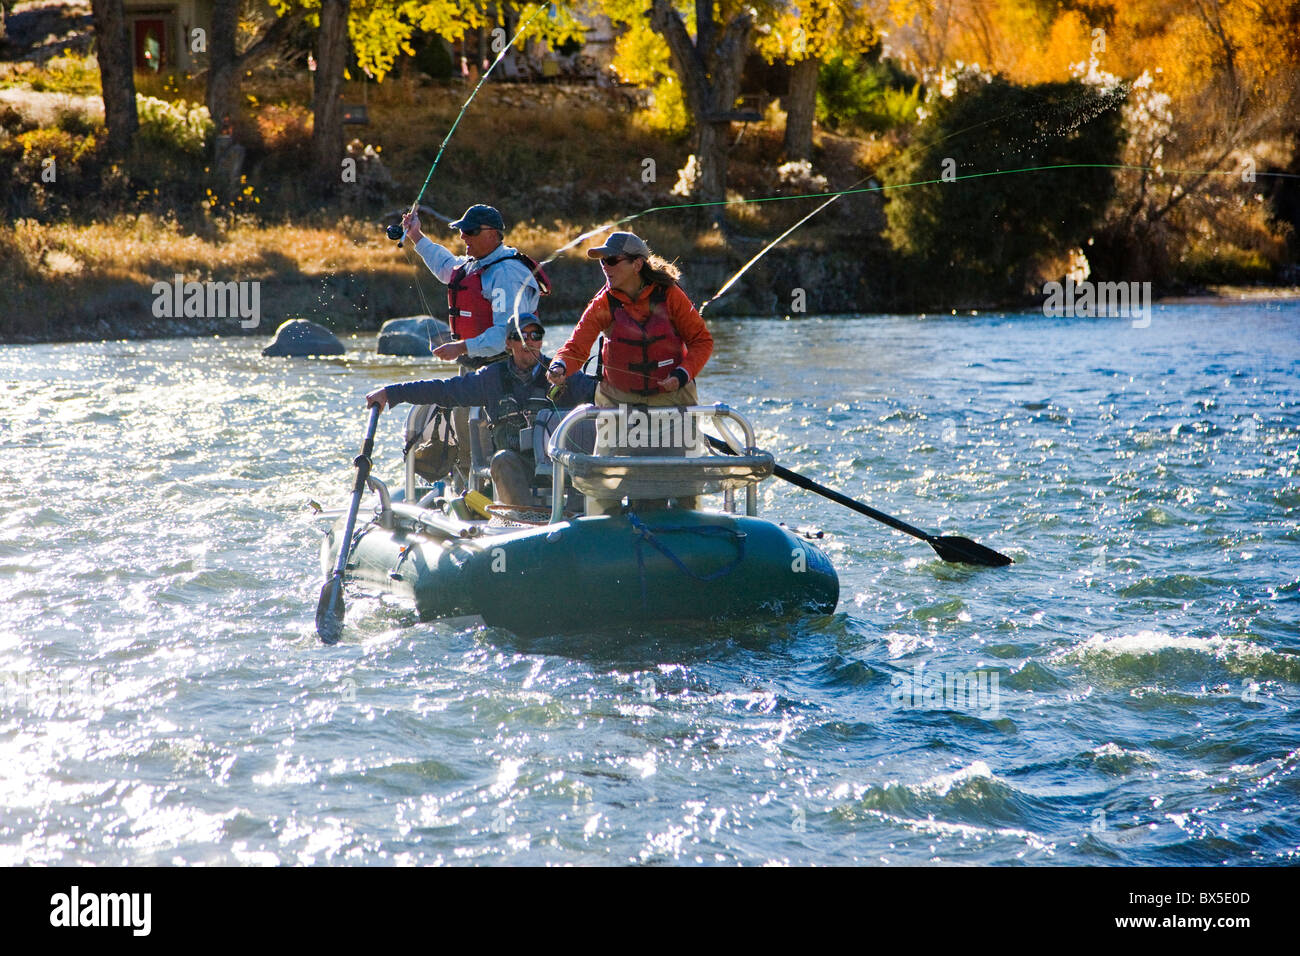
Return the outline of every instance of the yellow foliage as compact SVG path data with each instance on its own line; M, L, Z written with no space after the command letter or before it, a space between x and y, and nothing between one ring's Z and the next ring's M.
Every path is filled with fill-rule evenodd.
M1018 75L1011 77L1018 82L1027 83L1057 82L1069 79L1072 65L1089 60L1093 43L1091 28L1080 11L1067 9L1052 24L1045 42L1029 46L1023 59L1023 68Z
M416 31L438 35L449 41L461 40L468 30L502 23L500 5L481 0L354 0L349 7L348 31L357 62L363 71L381 82L392 70L399 55L415 55L411 40ZM527 25L522 38L540 38L554 44L581 37L584 32L565 5L551 6L528 3L514 9L509 40L522 23ZM269 0L272 6L280 16L295 8L307 8L309 25L319 26L320 0Z
M880 38L865 7L840 0L796 0L790 7L777 7L759 27L755 35L755 49L770 62L794 62L811 57L824 60L837 52L858 53L867 51Z
M636 14L644 8L639 2L611 2L606 5L608 16L632 16L628 28L616 38L612 65L620 81L653 90L653 102L641 119L646 128L660 135L676 135L682 133L691 125L684 96L671 62L671 55L666 41Z

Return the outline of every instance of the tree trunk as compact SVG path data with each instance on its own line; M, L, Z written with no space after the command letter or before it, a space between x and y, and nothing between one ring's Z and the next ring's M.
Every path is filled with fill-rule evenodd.
M696 200L705 203L721 203L725 201L728 158L728 144L729 124L697 122L695 138L695 154L700 165L700 173L696 183ZM721 226L725 207L721 205L706 206L702 213L711 224Z
M209 65L206 94L206 103L209 113L218 133L224 133L234 118L239 87L236 40L238 19L239 0L214 0L213 5L208 47Z
M791 67L789 90L783 101L787 116L784 134L783 152L786 160L810 160L812 156L812 136L816 102L816 93L820 61L812 57L795 62Z
M747 9L727 22L720 33L713 16L711 0L696 0L697 39L692 40L681 17L668 0L652 0L651 25L668 42L674 70L678 75L695 128L696 156L701 168L696 197L699 202L714 204L707 207L707 217L715 225L722 225L728 160L727 132L737 96L754 19Z
M101 87L108 133L107 148L112 155L123 156L129 151L133 137L138 127L132 49L122 0L91 0L97 45L97 54L101 75Z
M219 134L223 132L229 120L232 124L239 114L242 73L275 52L279 45L305 18L305 11L299 11L277 18L260 38L241 54L237 51L236 36L240 0L214 0L210 38L208 46L209 67L206 74L206 105Z
M343 113L341 98L348 48L348 20L350 0L322 0L314 90L313 113L314 118L312 150L315 185L327 196L336 193L340 185L344 152Z

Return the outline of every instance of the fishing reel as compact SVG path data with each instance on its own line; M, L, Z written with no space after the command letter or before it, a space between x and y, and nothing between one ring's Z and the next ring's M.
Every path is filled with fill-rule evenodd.
M386 234L388 239L401 243L404 236L404 230L400 224L392 224L386 227Z

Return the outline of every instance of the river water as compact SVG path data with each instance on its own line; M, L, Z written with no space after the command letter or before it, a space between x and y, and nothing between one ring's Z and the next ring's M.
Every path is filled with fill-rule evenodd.
M1146 329L1125 320L990 314L714 322L717 350L701 381L702 399L728 402L750 416L780 463L931 531L967 535L1016 559L1006 570L946 565L924 544L774 479L760 490L763 515L822 528L843 588L834 615L524 641L503 632L417 621L409 608L350 592L344 643L326 649L314 637L320 529L306 502L343 505L365 417L361 396L377 384L423 376L421 361L374 356L374 336L352 339L340 360L263 359L253 338L3 347L0 401L0 863L1293 864L1300 834L1300 303L1157 307ZM375 472L398 483L399 417L383 416Z

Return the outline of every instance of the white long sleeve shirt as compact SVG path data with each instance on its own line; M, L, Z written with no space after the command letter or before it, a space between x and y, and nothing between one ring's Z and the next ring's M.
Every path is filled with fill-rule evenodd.
M486 270L482 280L482 291L492 306L493 326L477 336L466 341L468 358L489 358L506 351L506 337L513 316L537 312L541 291L529 268L520 260L512 259ZM502 244L479 261L468 256L457 256L424 235L414 248L431 272L444 284L449 283L456 268L468 263L467 276L482 271L484 267L515 254L517 249Z

